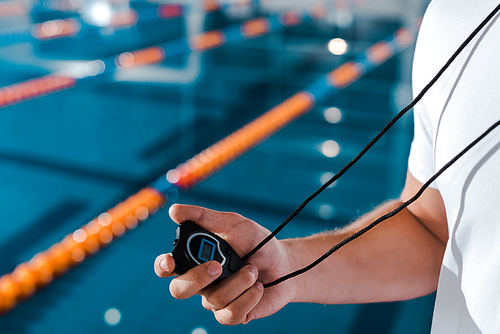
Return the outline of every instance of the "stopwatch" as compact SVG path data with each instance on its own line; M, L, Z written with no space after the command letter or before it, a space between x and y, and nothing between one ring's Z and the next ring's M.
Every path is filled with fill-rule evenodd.
M218 282L223 279L228 277L245 266L245 263L225 240L213 233L202 228L191 220L180 223L176 231L176 237L173 244L174 246L172 253L176 265L175 269L175 273L180 275L192 268L203 263L214 260L220 263L223 269L222 273L215 282Z

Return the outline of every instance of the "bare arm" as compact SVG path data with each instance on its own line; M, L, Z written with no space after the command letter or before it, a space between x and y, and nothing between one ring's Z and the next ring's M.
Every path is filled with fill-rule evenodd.
M280 240L274 239L249 259L249 265L217 285L207 286L220 275L220 265L215 262L207 262L172 280L170 290L175 298L187 298L195 294L201 294L203 307L213 311L218 321L224 324L245 323L253 319L267 316L277 311L289 302L350 303L398 300L424 295L435 290L446 241L447 229L444 207L439 191L432 189L426 190L420 199L394 217L386 221L358 239L344 247L311 271L270 288L263 289L262 285L294 270L308 265L339 241L370 223L416 193L421 184L408 173L407 181L400 199L386 203L342 230L319 234L307 238ZM174 221L192 220L226 238L240 255L244 255L266 236L269 232L254 222L234 213L222 213L198 207L186 206L174 206L170 212ZM172 276L175 265L171 255L160 255L155 262L155 272L162 277Z
M447 226L444 205L438 190L428 188L420 199L394 217L382 223L366 234L341 249L314 270L296 278L299 289L293 301L301 301L327 303L359 303L407 299L428 294L436 289L443 254L447 238ZM302 239L283 241L296 264L291 266L303 267L317 258L336 243L367 225L387 212L391 211L416 193L422 185L408 172L406 184L400 199L383 204L344 229L331 233L317 235Z

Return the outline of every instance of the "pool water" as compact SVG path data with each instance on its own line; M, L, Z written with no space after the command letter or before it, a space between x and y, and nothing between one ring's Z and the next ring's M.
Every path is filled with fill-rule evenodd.
M180 55L159 64L119 72L63 91L2 108L0 112L0 275L12 271L16 265L29 259L168 171L302 89L322 75L362 52L370 45L386 37L406 23L394 8L396 1L368 3L367 11L350 7L353 18L350 24L341 24L340 18L314 20L257 38L226 45L201 54ZM169 279L158 278L153 271L153 261L157 255L171 250L176 228L165 208L45 288L0 319L0 333L253 333L257 331L265 333L429 333L434 296L399 302L355 305L290 304L273 316L236 327L219 325L210 312L202 308L199 297L183 300L173 300L168 291ZM271 229L279 225L299 204L354 156L410 98L409 79L412 49L408 49L314 109L191 190L180 194L179 202L205 206L219 210L238 212ZM153 20L125 29L109 30L101 29L85 35L51 41L25 40L0 46L0 87L75 66L86 61L185 37L187 31L217 29L281 9L277 0L275 8L254 2L251 8L227 9L210 13L192 14L170 20ZM411 115L401 120L354 168L316 199L279 234L282 238L304 236L342 226L385 200L398 196L406 174L406 160L412 136ZM48 11L31 11L28 16L19 18L0 18L0 29L70 15ZM332 55L327 48L328 42L335 37L346 39L349 48L344 55ZM133 1L126 4L139 9L157 5L144 1Z

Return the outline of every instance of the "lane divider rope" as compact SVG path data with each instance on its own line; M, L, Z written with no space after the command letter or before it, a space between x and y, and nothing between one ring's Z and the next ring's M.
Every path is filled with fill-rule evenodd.
M300 24L312 16L302 15L298 12L290 10L280 14L248 20L240 24L230 26L226 28L213 30L157 45L119 54L111 57L90 61L85 64L85 74L80 77L70 76L60 72L52 73L42 77L28 80L0 88L0 108L61 91L76 86L77 84L95 80L99 78L103 78L117 70L146 65L157 64L168 58L192 52L202 52L223 46L230 43L234 43L259 37L282 29Z
M54 279L94 254L117 238L122 236L161 208L176 201L179 195L179 190L188 190L255 146L297 118L305 114L315 105L324 101L414 43L419 23L411 27L400 29L390 38L374 45L357 58L338 67L293 96L240 129L200 153L183 164L163 175L146 187L109 210L103 213L46 250L38 253L31 259L18 265L13 271L0 277L0 314L8 312L25 299L31 296L39 289L51 283Z

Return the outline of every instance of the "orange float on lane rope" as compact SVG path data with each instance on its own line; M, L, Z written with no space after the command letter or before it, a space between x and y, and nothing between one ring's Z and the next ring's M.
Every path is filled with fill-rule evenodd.
M18 265L13 272L0 277L0 314L8 311L24 299L32 295L35 290L48 284L57 276L61 275L73 266L81 262L125 233L127 229L136 227L138 222L145 220L150 214L155 212L165 203L166 197L154 188L146 187L109 210L74 232L65 236L63 240L51 246L48 250L40 252L31 259Z
M215 30L199 34L198 34L190 38L189 43L192 50L199 51L209 50L210 49L215 48L224 44L226 40L225 35L222 31L218 30Z
M241 29L241 34L245 36L252 37L262 35L268 32L270 28L269 19L265 18L260 18L252 20L251 20L242 24Z
M304 113L308 112L314 105L314 100L312 96L306 92L299 92L248 124L236 131L176 168L174 173L169 171L170 175L175 174L177 181L173 183L183 189L188 189L197 183L207 178L218 170L267 138L274 133L277 128L281 128L294 120ZM207 157L207 152L210 152L209 157Z

